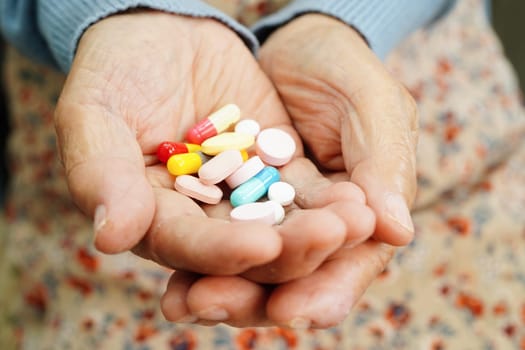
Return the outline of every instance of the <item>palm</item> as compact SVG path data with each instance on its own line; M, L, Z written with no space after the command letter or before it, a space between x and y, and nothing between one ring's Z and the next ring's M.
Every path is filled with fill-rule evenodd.
M166 140L181 141L186 130L197 121L227 103L237 103L245 118L257 119L263 127L282 127L295 138L298 148L294 161L304 173L315 171L303 161L301 143L273 87L250 53L234 33L215 21L148 13L117 16L100 22L85 33L62 95L57 118L57 128L72 194L81 208L92 213L100 201L115 214L110 226L105 223L95 242L99 249L108 252L121 251L135 246L134 252L172 268L212 274L236 274L260 265L246 274L252 279L265 282L289 280L309 273L342 244L346 236L371 234L368 229L345 228L346 222L337 230L319 236L318 231L324 222L333 220L332 209L323 209L312 201L301 210L297 207L288 214L288 220L281 226L273 228L262 225L228 223L225 219L230 208L225 200L219 207L201 206L173 190L173 179L162 166L149 161L159 143ZM318 254L305 260L296 252L313 250ZM87 186L96 188L98 192L86 192ZM282 271L268 276L267 269ZM177 41L173 42L173 33L177 33ZM211 216L209 220L202 220L205 215Z
M322 167L329 170L345 171L345 164L343 156L350 157L352 153L346 140L354 140L343 134L356 130L358 126L350 127L347 115L353 112L353 108L349 101L334 82L339 69L335 64L329 64L334 61L333 49L325 51L320 42L296 44L294 38L277 47L271 41L261 50L261 63L276 87L297 131L301 136L308 150ZM345 82L345 86L351 86L352 82ZM302 57L298 63L297 55Z
M124 48L106 62L82 62L86 69L77 69L76 81L104 87L100 94L93 94L91 89L78 90L76 98L87 104L94 104L115 116L123 118L128 126L136 133L143 154L153 154L158 144L164 140L182 141L184 133L191 125L225 104L232 103L239 105L244 117L257 119L265 126L279 126L291 124L271 84L258 66L252 55L233 32L217 22L181 18L175 23L170 23L171 29L160 33L163 37L158 38L159 32L152 33L141 30L136 33L127 33L122 37L106 37L106 42L96 44L105 46L97 50L119 46ZM112 22L104 23L98 25L113 26ZM175 43L173 36L174 32L178 34ZM92 71L97 73L96 80L92 76ZM171 41L174 45L165 45ZM103 27L96 30L107 30Z
M308 275L322 265L325 259L347 242L361 242L371 234L374 226L372 212L365 206L363 193L355 187L341 186L334 191L332 184L304 159L300 141L273 87L242 42L224 26L214 21L147 12L113 17L95 24L82 37L74 63L60 99L56 117L58 139L72 195L80 208L95 217L96 245L100 250L111 253L133 248L134 253L179 271L173 276L185 275L182 292L191 284L207 285L208 279L195 280L196 275L179 272L183 270L210 275L234 275L242 273L244 277L231 277L243 281L238 292L258 291L255 299L248 300L236 310L249 313L238 315L240 324L245 324L249 317L264 319L264 306L268 296L260 292L263 287L247 280L263 282L282 282ZM293 136L299 146L294 160L281 169L283 177L298 187L298 206L289 212L284 224L273 227L249 223L231 223L225 219L230 208L226 201L216 206L202 206L173 190L173 179L163 166L150 161L159 143L166 140L181 141L187 128L226 103L237 103L245 117L258 120L263 128L272 127L283 128ZM212 293L198 300L211 301ZM214 290L217 284L212 280L209 290ZM348 217L347 212L356 212L355 217ZM167 295L178 295L168 289Z

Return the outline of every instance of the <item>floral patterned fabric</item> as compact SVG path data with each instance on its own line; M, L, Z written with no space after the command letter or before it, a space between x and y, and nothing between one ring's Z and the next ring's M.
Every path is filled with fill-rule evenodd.
M421 129L418 156L419 193L415 210L416 239L409 247L400 249L390 265L373 284L344 323L332 329L303 331L275 328L236 329L221 325L214 327L171 324L164 320L158 306L158 298L165 288L169 271L129 254L110 256L100 254L92 247L92 225L70 201L56 149L52 114L64 79L62 75L32 63L10 49L5 70L10 101L12 130L9 141L11 181L5 212L0 221L0 349L163 349L182 350L205 349L356 349L430 349L525 349L525 146L525 115L512 69L503 55L501 46L485 18L480 0L459 0L455 9L444 20L414 34L392 53L385 63L416 97L421 113ZM239 0L231 1L209 0L246 24L283 5L286 1Z

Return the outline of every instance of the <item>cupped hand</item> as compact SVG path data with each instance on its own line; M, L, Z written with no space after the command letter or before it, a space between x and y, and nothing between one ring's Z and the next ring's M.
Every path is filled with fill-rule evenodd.
M203 323L223 322L237 326L256 324L262 325L273 324L298 328L317 327L324 328L338 324L344 319L360 296L389 262L395 251L394 245L406 245L413 239L414 231L409 209L414 201L416 189L415 162L415 150L417 139L417 113L414 101L405 89L392 78L358 33L349 26L325 15L307 14L294 20L271 35L260 52L260 63L274 84L299 134L307 145L313 159L328 172L332 172L334 183L327 182L320 174L313 176L313 171L304 172L303 165L286 169L291 182L304 174L295 186L299 189L298 201L303 208L314 207L323 202L320 198L349 192L337 190L354 183L363 189L367 203L374 210L377 220L373 239L357 245L345 245L327 258L322 265L310 274L275 286L265 287L238 276L222 278L208 277L198 279L190 274L175 272L163 300L163 309L167 318ZM348 198L340 197L343 202L350 203L357 197ZM356 213L347 209L346 215L350 217ZM203 297L214 291L213 297ZM324 194L316 198L315 192Z
M114 15L97 23L83 34L72 66L58 104L55 118L59 147L71 194L80 209L94 218L95 244L101 252L116 253L131 249L140 256L153 260L169 268L209 275L230 275L246 272L257 282L279 282L305 276L318 268L326 258L343 245L365 240L373 232L373 222L354 229L344 214L347 202L327 199L322 207L294 210L284 224L277 227L245 223L231 223L210 207L202 206L173 190L173 180L164 167L151 161L160 141L181 141L186 131L199 120L228 103L236 103L246 118L257 119L263 127L279 127L290 133L299 145L296 156L297 161L303 156L300 141L272 85L242 41L227 27L213 20L184 17L151 11ZM373 217L372 213L363 203L356 209L365 217Z
M362 188L366 194L367 202L377 215L376 239L394 245L405 245L413 239L414 230L409 210L415 197L416 187L415 151L417 140L418 121L415 102L402 85L391 76L360 35L351 27L333 18L319 14L306 14L292 21L272 34L263 46L260 53L261 66L274 84L297 130L314 159L327 171L347 171L351 180Z
M321 265L309 274L292 280L276 284L259 284L245 277L250 274L232 276L203 276L186 272L174 271L161 302L163 314L169 321L197 323L204 325L213 325L220 322L238 327L257 326L280 326L296 328L325 328L334 326L343 321L374 278L383 270L395 251L393 247L371 239L361 243L355 239L349 241L323 261ZM375 217L362 209L366 199L362 190L356 185L348 181L340 181L348 178L348 174L338 173L336 181L332 181L321 174L313 163L306 159L298 159L282 169L281 173L285 181L293 184L297 192L296 205L302 208L313 209L327 207L344 216L347 223L357 231L374 229ZM337 220L318 223L310 222L311 225L324 225L321 236L336 228ZM291 214L287 216L285 223L300 224Z

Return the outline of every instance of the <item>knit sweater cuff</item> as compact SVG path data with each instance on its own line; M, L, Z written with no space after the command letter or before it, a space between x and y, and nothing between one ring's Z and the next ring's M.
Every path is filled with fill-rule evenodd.
M276 29L302 14L311 13L319 13L328 15L338 19L350 25L361 33L375 53L381 58L385 57L395 45L415 30L429 23L443 15L456 0L326 0L295 0L280 11L263 19L254 25L252 29L261 43Z
M177 1L167 0L79 0L51 1L41 1L38 10L39 26L59 67L65 72L69 71L76 49L79 40L84 31L92 24L110 15L133 8L142 7L188 16L216 19L228 26L238 34L252 52L256 52L259 45L255 36L248 29L217 9L198 0L181 0Z

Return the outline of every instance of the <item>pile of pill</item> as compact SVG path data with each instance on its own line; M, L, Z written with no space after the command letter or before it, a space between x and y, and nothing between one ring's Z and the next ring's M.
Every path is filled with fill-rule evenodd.
M267 223L272 225L281 223L285 216L285 207L293 203L295 192L293 186L280 180L280 174L277 168L286 164L290 161L296 149L295 143L292 137L281 129L271 128L261 130L257 121L248 119L240 120L241 112L238 106L229 103L189 129L185 138L188 143L172 142L163 142L158 146L157 157L161 162L166 163L169 173L176 176L174 187L177 191L191 198L207 204L217 204L223 199L223 190L217 185L224 181L231 190L230 201L233 208L230 214L231 221L247 221ZM268 200L260 202L265 196Z

